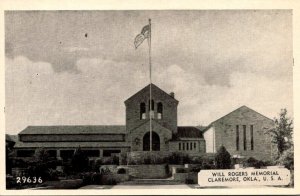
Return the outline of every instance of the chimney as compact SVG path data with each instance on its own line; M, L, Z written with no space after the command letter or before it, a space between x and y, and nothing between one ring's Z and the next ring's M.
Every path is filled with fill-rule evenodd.
M174 92L171 92L170 95L172 98L175 98L175 96Z

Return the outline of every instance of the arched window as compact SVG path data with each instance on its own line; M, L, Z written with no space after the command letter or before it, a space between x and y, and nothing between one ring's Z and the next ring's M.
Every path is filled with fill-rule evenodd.
M140 106L140 119L146 119L146 107L145 103L141 103Z
M157 105L157 117L158 119L162 119L163 117L163 105L160 101Z

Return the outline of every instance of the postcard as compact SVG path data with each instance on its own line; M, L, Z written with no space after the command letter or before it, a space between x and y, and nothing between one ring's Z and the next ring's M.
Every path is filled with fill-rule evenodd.
M61 4L47 2L28 4L20 1L4 2L2 10L3 63L1 67L3 78L3 126L1 132L3 153L3 165L1 175L3 182L2 193L7 195L40 194L54 195L75 194L89 195L94 194L226 194L229 188L232 193L248 194L285 193L294 194L298 192L294 160L297 134L296 88L299 84L297 64L297 29L296 25L299 6L295 1L264 1L260 4L241 5L234 1L226 8L221 2L210 5L205 1L184 4L174 1L174 5L160 6L158 1L151 5L128 1L124 5L115 1L97 2L65 1Z

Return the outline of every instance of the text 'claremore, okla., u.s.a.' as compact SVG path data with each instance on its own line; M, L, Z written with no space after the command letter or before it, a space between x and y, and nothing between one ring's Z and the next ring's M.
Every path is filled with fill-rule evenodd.
M201 186L213 187L216 186L249 186L253 185L257 186L271 185L275 186L280 185L288 185L290 182L290 171L285 168L275 168L273 169L238 169L216 170L201 170L198 174L198 184Z

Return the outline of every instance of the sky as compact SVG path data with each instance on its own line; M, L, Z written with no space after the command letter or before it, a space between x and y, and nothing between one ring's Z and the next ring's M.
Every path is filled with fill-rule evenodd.
M125 125L125 108L124 101L149 83L148 45L145 41L138 49L134 48L134 38L148 22L149 17L152 22L152 82L168 93L173 92L178 102L178 125L206 125L243 105L247 106L270 118L277 117L281 108L287 108L289 115L293 116L292 79L293 60L292 41L292 12L288 10L229 10L225 11L209 10L200 10L196 11L5 11L5 105L6 133L16 134L30 125Z

